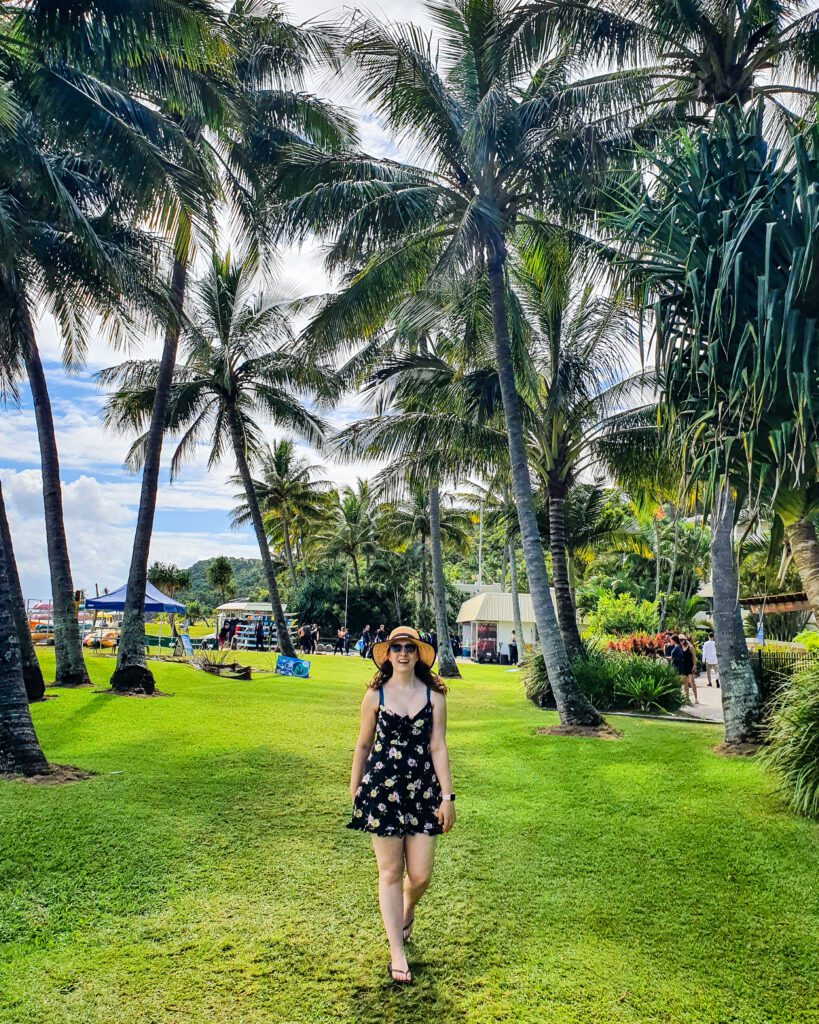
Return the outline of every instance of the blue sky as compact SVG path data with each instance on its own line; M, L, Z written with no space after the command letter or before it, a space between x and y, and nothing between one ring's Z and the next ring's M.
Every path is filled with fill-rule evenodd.
M37 326L37 336L49 383L60 458L66 528L75 586L93 594L95 585L112 589L126 580L141 480L122 468L130 440L104 430L99 420L105 397L93 382L93 373L124 358L100 336L92 337L86 366L80 374L68 375L61 365L59 339L53 323L44 315ZM150 558L186 566L199 559L224 554L242 557L259 557L251 530L231 530L229 520L235 489L227 482L234 469L226 463L208 472L204 449L172 485L163 469ZM0 475L25 597L46 600L50 595L38 445L29 389L22 387L20 409L7 406L0 411ZM284 261L290 289L302 295L320 290L326 281L314 251L288 252ZM362 146L371 152L395 157L396 151L375 119L359 111L362 121ZM342 16L350 7L306 0L291 9L299 19ZM389 1L370 7L394 17L424 21L421 3ZM334 466L327 475L339 484L354 482L356 476L372 472L372 466ZM334 415L335 422L348 421L357 415L354 395ZM144 341L129 357L158 355L158 339ZM322 461L306 449L304 453L314 461Z

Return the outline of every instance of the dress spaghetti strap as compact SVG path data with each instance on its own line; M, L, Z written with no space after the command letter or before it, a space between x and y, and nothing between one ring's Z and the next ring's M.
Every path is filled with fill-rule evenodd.
M430 702L430 687L428 686L427 685L426 690L427 704L431 703Z
M382 706L384 704L383 691L383 687L379 687L379 706Z

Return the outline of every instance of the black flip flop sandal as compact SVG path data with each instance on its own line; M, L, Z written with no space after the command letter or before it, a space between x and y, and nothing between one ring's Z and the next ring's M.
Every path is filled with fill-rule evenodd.
M414 922L414 913L413 916L407 924L403 926L402 933L403 931L403 941L406 942L408 941L412 933Z
M388 965L388 973L393 983L397 985L411 985L413 981L410 969L404 970L394 968L390 962ZM396 978L395 974L404 975L404 978Z

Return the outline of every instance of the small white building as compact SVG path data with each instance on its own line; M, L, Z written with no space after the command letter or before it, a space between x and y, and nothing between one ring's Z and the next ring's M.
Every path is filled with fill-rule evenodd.
M492 590L480 592L464 601L457 616L462 649L468 650L471 658L477 661L498 661L501 656L508 655L508 644L514 628L511 593L503 593ZM519 601L523 638L517 636L519 653L524 642L528 649L536 642L536 629L531 596L527 593L519 593Z

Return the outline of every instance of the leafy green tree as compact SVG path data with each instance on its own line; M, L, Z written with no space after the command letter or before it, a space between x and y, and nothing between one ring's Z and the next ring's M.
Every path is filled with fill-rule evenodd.
M346 286L319 311L304 334L312 352L339 351L373 335L407 297L472 273L486 279L497 375L502 396L513 487L520 523L522 543L540 639L562 722L599 725L600 716L574 684L550 596L543 551L535 515L519 396L516 386L508 300L508 263L519 240L550 234L550 224L580 192L588 195L612 150L620 157L630 146L628 128L614 114L600 116L609 95L575 76L575 57L565 49L551 48L554 37L534 40L518 31L521 11L499 0L444 0L430 9L437 35L435 43L411 26L384 26L366 17L356 19L346 48L348 67L363 99L370 102L393 134L415 146L422 165L296 149L279 170L280 230L299 239L313 233L331 236L330 264L349 270Z
M229 559L225 556L218 556L212 560L207 569L207 581L220 595L223 605L227 600L228 595L234 591L234 579L233 568Z
M229 252L223 257L213 252L208 274L197 284L190 336L185 343L185 361L174 372L166 428L181 436L170 464L175 475L198 445L207 439L210 445L209 466L214 466L231 450L241 479L264 569L281 649L286 655L294 653L283 611L273 564L250 466L267 450L260 418L294 432L316 444L324 437L324 423L298 400L297 393L320 392L326 379L321 367L307 366L292 354L292 333L286 307L253 290L257 266L251 253L238 260ZM140 429L150 422L159 367L156 361L128 362L101 373L102 380L118 388L109 400L108 415L111 422ZM131 447L129 463L140 466L148 436L144 433ZM151 685L141 677L141 685Z

